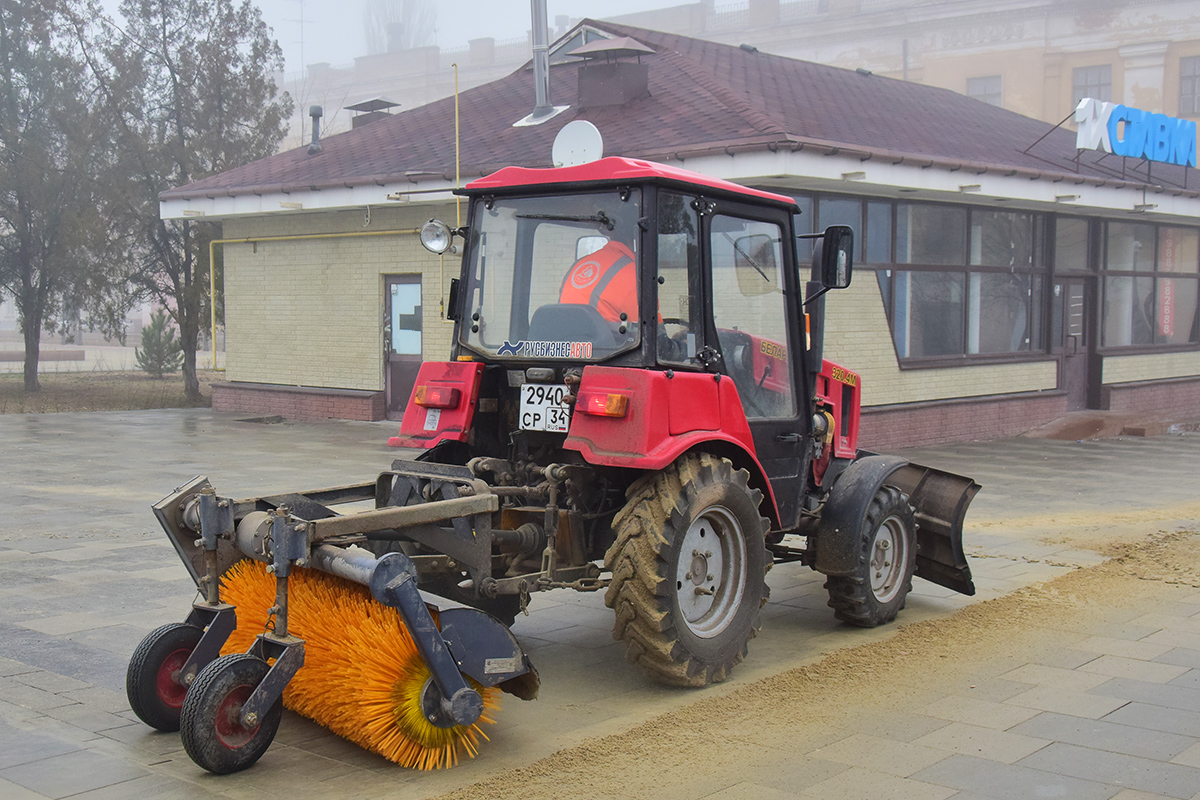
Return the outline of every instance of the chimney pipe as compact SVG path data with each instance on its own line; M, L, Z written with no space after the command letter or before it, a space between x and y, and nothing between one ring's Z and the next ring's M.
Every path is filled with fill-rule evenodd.
M533 69L535 82L535 107L532 116L536 118L551 114L553 110L550 99L548 55L547 4L546 0L531 0Z
M320 142L320 121L323 114L323 110L321 106L317 105L310 106L309 112L312 122L312 139L307 149L308 155L315 155L321 152L323 148Z

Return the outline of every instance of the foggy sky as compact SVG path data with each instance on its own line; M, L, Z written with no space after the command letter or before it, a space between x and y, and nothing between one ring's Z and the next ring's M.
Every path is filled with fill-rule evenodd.
M264 18L284 51L288 74L300 72L305 63L329 62L335 65L349 65L355 57L366 54L363 20L363 0L256 0ZM530 0L436 0L438 19L436 42L442 49L463 46L471 39L491 36L499 40L524 36L531 26ZM547 0L548 19L553 31L555 15L601 18L677 4L683 0ZM116 17L119 0L101 0L109 13ZM302 60L301 34L302 26L304 31Z

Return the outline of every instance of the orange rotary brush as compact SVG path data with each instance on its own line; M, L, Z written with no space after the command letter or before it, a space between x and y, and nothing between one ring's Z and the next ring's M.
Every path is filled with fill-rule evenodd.
M430 673L397 611L375 601L367 588L325 573L296 568L289 579L288 620L289 633L305 640L305 662L282 695L285 706L371 751L405 767L428 770L455 766L460 750L474 757L480 740L488 738L477 724L442 729L428 722L421 710L420 695ZM267 621L267 610L274 605L276 582L262 564L245 558L223 575L222 600L237 607L238 626L222 649L222 654L247 652ZM494 723L490 715L499 705L499 689L483 687L471 681L484 700L484 712L478 723Z

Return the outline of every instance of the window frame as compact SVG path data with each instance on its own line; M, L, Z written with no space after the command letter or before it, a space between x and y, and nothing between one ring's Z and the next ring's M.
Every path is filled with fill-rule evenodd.
M1200 316L1200 247L1197 248L1197 260L1190 271L1174 272L1160 268L1160 253L1163 228L1170 228L1190 230L1200 237L1200 227L1139 221L1134 223L1128 221L1104 218L1100 220L1099 301L1100 308L1098 327L1097 353L1108 356L1139 355L1200 350L1200 336L1196 330ZM1160 280L1189 280L1196 288L1198 300L1198 311L1194 313L1192 323L1193 329L1188 342L1156 342L1116 345L1107 343L1107 317L1109 285L1109 280L1121 278L1132 280L1152 280L1151 295L1155 304L1152 316L1157 323L1159 316ZM1108 265L1110 241L1109 229L1112 224L1127 225L1145 225L1153 230L1154 253L1153 266L1151 270L1110 269ZM1157 336L1152 329L1152 339Z
M1111 101L1113 89L1112 64L1095 64L1075 67L1072 72L1072 108L1076 107L1081 99L1090 97L1102 101Z

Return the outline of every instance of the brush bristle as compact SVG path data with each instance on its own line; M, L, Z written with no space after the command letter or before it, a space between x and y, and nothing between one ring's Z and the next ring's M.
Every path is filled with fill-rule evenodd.
M494 723L490 715L499 705L499 690L472 683L484 700L484 712L477 724L442 729L429 723L420 709L420 694L430 674L397 610L376 602L366 588L321 572L295 568L289 579L288 604L289 633L305 640L305 661L282 695L285 706L367 749L405 767L427 770L451 767L457 763L460 750L475 757L481 739L488 739L478 723ZM222 654L247 652L266 623L268 609L275 604L275 581L262 564L245 558L222 576L222 600L237 607L238 626L222 649Z

